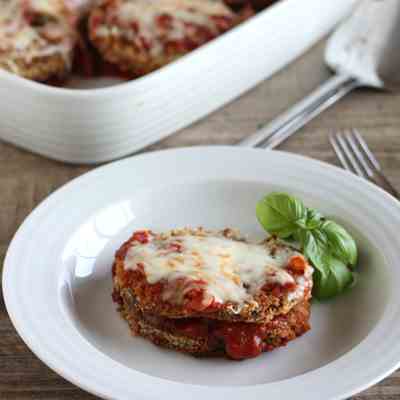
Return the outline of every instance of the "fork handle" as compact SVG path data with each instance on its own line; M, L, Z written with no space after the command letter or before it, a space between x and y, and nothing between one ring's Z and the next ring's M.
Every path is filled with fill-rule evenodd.
M334 75L311 94L252 135L240 141L237 145L245 147L254 147L273 148L277 146L310 121L339 100L355 88L361 85L359 81L347 75Z
M375 183L382 188L392 195L394 197L399 200L400 200L400 194L399 192L386 177L381 171L377 171L378 179L374 180L374 184Z

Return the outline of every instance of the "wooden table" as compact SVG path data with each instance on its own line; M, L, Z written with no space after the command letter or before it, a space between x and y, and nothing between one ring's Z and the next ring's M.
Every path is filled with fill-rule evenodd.
M256 129L258 125L270 119L304 96L326 78L328 74L322 63L323 44L320 44L291 66L231 104L191 127L150 148L156 149L207 144L233 144ZM358 91L334 107L281 146L283 150L302 154L331 163L337 162L328 142L328 133L339 128L357 127L362 131L393 183L400 189L400 95L396 95L369 91ZM9 145L0 143L0 258L4 257L9 243L20 224L38 203L56 189L73 178L91 169L87 166L72 166L51 161L15 148ZM50 399L87 400L96 398L62 379L35 357L18 336L8 317L2 297L0 297L0 400ZM357 396L352 400L391 400L400 399L400 371L378 385Z

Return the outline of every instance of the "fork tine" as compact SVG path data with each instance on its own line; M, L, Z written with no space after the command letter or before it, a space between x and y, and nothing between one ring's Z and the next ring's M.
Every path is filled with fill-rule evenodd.
M347 140L354 154L356 159L358 160L362 167L364 171L368 176L368 177L372 178L374 174L371 168L366 159L366 155L365 154L364 149L360 149L360 146L359 141L355 135L355 133L353 129L352 128L351 132L346 135L347 136ZM357 142L359 145L356 144L356 140Z
M354 172L353 168L351 167L346 158L341 148L338 143L336 135L332 132L329 136L329 140L340 162L345 169L351 172Z
M349 131L345 131L342 133L331 133L329 136L329 140L338 158L345 169L357 174L360 177L367 179L376 184L391 194L396 198L400 200L400 194L387 178L381 170L379 163L360 134L356 129L352 129Z
M358 176L365 178L369 178L366 174L362 169L354 156L354 155L348 143L347 142L347 137L346 132L343 134L339 134L339 133L336 135L339 143L344 153Z
M372 181L382 187L391 194L398 199L400 199L400 194L397 190L388 179L382 171L379 163L369 148L366 142L363 138L359 131L352 129L353 135L363 153L368 160L372 167L370 177Z
M367 144L357 129L352 129L353 134L359 145L364 152L364 153L367 157L369 161L373 166L376 170L381 171L381 167L378 161L370 150Z

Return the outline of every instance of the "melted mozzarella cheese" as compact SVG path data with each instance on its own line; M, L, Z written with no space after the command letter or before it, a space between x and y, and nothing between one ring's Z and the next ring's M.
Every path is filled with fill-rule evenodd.
M227 8L222 2L206 0L131 0L123 3L118 12L121 19L128 22L145 19L147 19L151 23L156 15L166 14L186 19L190 22L197 23L202 23L204 20L204 16L217 15L231 15Z
M132 23L137 24L141 36L151 44L151 54L157 55L164 51L158 37L165 37L165 31L161 30L157 23L157 17L165 15L172 17L168 31L168 36L169 40L183 40L187 33L186 24L194 24L204 27L217 36L218 31L210 16L224 16L233 17L231 12L221 1L199 0L133 0L126 1L119 5L110 19L113 20L115 16L119 23L119 28L117 33L125 36L131 40L135 39L136 33L131 29ZM102 26L97 29L96 34L99 36L104 36L111 33L110 28Z
M136 244L128 250L125 260L125 269L135 270L139 265L143 266L148 282L154 284L161 281L173 282L181 278L189 281L201 281L205 283L204 288L209 295L213 296L215 300L223 303L228 301L239 303L252 300L252 296L267 283L276 283L283 285L297 282L285 269L291 257L299 253L287 246L279 246L273 250L264 244L255 244L231 239L215 234L200 236L188 234L190 235L174 236L164 240L156 238L145 244ZM295 298L304 294L304 290L299 285L291 297ZM182 301L182 296L178 293L176 298ZM180 251L175 250L177 245Z
M54 7L59 2L55 1L52 2L48 0L30 0L30 5L34 11L45 13L50 15L53 14L55 10Z
M31 0L27 1L17 0L2 0L0 3L0 61L10 67L14 72L18 73L18 68L14 61L21 59L29 63L37 57L44 57L56 54L62 55L68 65L70 61L70 54L75 40L75 36L72 32L72 27L68 19L71 14L67 9L62 1L56 0ZM50 16L54 19L39 27L31 25L25 14L26 9L44 16ZM53 40L49 41L46 37L52 33Z

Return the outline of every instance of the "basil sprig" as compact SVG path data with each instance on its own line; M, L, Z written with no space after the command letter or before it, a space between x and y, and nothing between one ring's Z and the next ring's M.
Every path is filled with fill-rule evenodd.
M357 247L355 241L343 227L335 222L326 218L316 210L308 208L298 199L285 193L272 193L265 197L257 204L256 213L258 220L266 231L283 239L297 241L301 247L303 253L315 268L313 295L319 299L325 299L330 298L342 292L354 283L355 278L353 268L357 262Z

